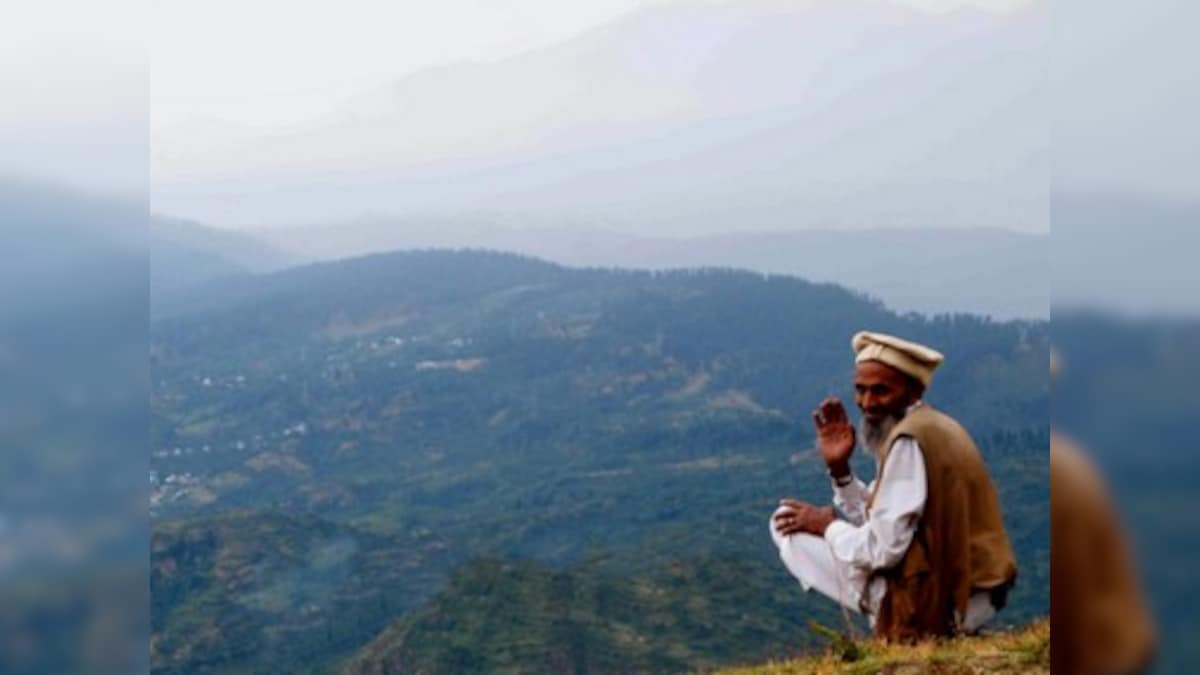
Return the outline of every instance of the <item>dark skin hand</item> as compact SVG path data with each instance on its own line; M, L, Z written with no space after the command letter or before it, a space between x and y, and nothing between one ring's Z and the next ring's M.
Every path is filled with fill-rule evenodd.
M856 440L855 429L850 422L843 405L836 397L830 396L823 400L819 407L812 414L817 434L817 444L823 459L828 467L832 476L840 478L850 474L850 458L853 452Z
M841 403L837 398L832 396L825 399L813 414L813 419L817 429L817 443L824 460L836 478L850 474L849 460L855 445L855 432ZM787 508L775 516L775 529L785 536L800 533L822 536L829 525L838 518L832 507L820 507L794 499L782 499L780 505Z
M793 499L784 499L780 501L780 505L788 508L775 516L775 529L784 536L800 533L804 533L823 536L829 525L837 519L833 507L820 507Z

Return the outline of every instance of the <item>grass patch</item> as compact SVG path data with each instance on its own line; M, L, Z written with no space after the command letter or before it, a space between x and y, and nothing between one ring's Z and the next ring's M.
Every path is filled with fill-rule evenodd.
M988 673L1011 675L1049 675L1050 631L1048 620L1039 620L1019 630L976 637L965 637L929 641L912 645L889 644L874 640L859 643L856 649L848 649L840 642L831 646L826 653L820 656L717 671L718 675L907 675L927 674L948 675L974 675Z

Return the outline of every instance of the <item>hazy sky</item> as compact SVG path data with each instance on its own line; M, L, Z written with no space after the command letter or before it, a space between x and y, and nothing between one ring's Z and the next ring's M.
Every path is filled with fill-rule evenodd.
M149 0L3 0L0 4L0 126L0 174L15 174L65 182L97 191L126 193L146 190L148 166L149 38Z
M1194 128L1200 116L1200 70L1197 66L1196 27L1200 21L1200 4L1192 0L1086 0L1056 0L1052 6L1055 29L1049 53L1054 97L1053 140L1056 184L1063 189L1126 193L1200 202L1200 135Z
M153 4L152 83L153 129L161 132L195 120L217 121L263 127L286 127L333 111L348 98L422 68L461 61L492 61L562 40L643 7L685 2L690 0L589 0L580 3L557 0L418 0L345 0L336 3L308 0L162 0ZM1026 6L1031 0L880 0L937 13L968 6L1003 11ZM784 0L781 5L800 6L853 0Z
M190 2L167 0L154 5L152 26L151 137L155 208L231 228L341 221L367 215L497 211L559 221L568 216L665 232L759 228L830 226L993 226L1045 231L1046 147L1048 118L1038 88L1045 33L1030 0L596 0L591 2L450 0L428 3L351 0L336 4L275 0ZM953 185L953 193L937 199L938 184ZM687 193L704 192L711 204L696 203ZM644 173L662 180L653 186L637 179Z
M198 125L250 125L250 132L287 128L325 115L356 95L423 68L466 60L491 61L563 40L645 6L677 0L591 0L582 3L551 0L442 0L438 2L355 0L334 3L305 0L160 0L4 0L0 5L0 109L0 174L35 174L112 189L134 189L145 183L147 120L159 139L169 142L191 139ZM1101 12L1093 0L1062 0L1052 4L1056 25L1049 58L1054 77L1056 177L1068 184L1196 198L1200 189L1200 135L1180 132L1200 115L1200 84L1188 58L1192 28L1200 17L1200 4L1189 0L1105 1ZM1026 0L892 0L935 13L973 6L1004 12L1032 4Z

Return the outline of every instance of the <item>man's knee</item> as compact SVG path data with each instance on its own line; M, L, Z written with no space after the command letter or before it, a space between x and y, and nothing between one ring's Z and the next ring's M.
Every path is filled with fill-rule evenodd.
M786 511L787 507L780 506L771 515L768 522L768 528L773 541L777 548L781 548L783 545L785 540L785 536L778 532L776 524L776 517L782 512Z

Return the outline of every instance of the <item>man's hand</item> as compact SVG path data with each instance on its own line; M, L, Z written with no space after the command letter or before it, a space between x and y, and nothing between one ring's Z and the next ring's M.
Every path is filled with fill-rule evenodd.
M785 536L800 533L805 533L822 536L829 525L837 519L833 507L819 507L793 499L783 499L780 503L785 509L778 512L775 517L775 525L776 531Z
M817 443L823 458L833 477L838 478L848 475L850 471L849 461L855 445L855 431L840 400L832 396L825 399L813 413L813 418L817 433Z

